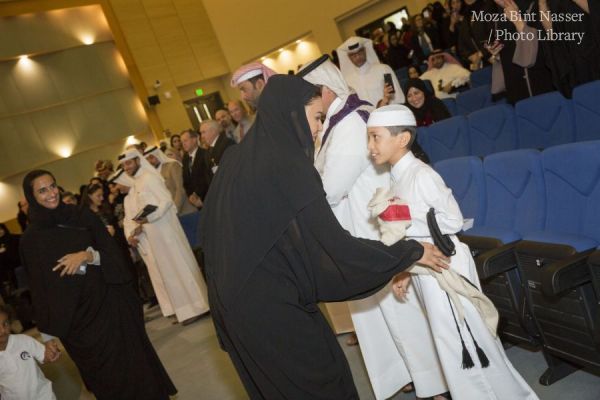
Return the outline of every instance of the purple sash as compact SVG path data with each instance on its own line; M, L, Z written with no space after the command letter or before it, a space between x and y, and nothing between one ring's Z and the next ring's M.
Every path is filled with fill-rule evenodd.
M369 112L365 110L359 110L358 108L362 106L367 105L372 106L369 102L362 100L356 94L352 94L347 98L346 102L340 111L333 115L330 119L329 125L324 134L322 138L321 149L323 148L326 141L332 129L347 116L354 111L356 111L366 124L369 116Z

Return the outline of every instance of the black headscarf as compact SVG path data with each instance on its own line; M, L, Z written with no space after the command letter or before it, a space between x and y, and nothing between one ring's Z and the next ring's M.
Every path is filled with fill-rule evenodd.
M252 127L239 145L231 147L222 161L209 190L202 212L201 233L202 245L206 258L207 278L219 287L220 300L225 307L233 302L252 272L279 238L299 211L324 194L321 181L313 165L314 146L304 107L317 94L315 86L298 77L277 75L270 78L259 100L257 117Z
M48 175L56 182L55 178L51 172L44 170L35 170L28 173L23 180L23 190L26 198L29 204L28 216L30 225L39 228L48 228L55 227L59 225L69 225L76 219L77 213L77 206L64 204L61 200L55 209L49 209L39 204L34 196L33 185L33 181L41 176Z
M417 126L427 126L434 122L452 117L444 103L439 99L434 96L434 94L429 91L422 80L417 78L413 78L408 80L405 86L405 98L408 98L408 92L413 87L423 92L425 97L423 105L419 108L413 107L407 100L405 105L412 111L415 116L417 122Z

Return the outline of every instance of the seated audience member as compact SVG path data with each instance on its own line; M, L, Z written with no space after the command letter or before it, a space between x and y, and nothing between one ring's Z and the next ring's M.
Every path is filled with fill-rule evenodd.
M65 204L77 205L78 203L76 196L71 192L67 191L63 193L61 197L62 198L62 202Z
M89 208L102 222L107 229L111 236L114 236L116 231L116 222L107 201L105 201L103 193L103 187L97 183L93 183L88 186L84 192L81 201L81 208Z
M408 69L407 73L409 79L418 78L419 78L420 75L420 71L418 67L413 65L411 65Z
M220 109L216 111L215 116L216 121L220 124L227 138L231 139L231 140L235 141L235 137L234 133L236 126L233 122L231 115L228 110L224 109Z
M410 49L405 46L400 40L400 36L396 34L397 30L392 31L395 32L388 35L389 45L387 52L387 62L390 67L394 70L408 66L410 63L409 57Z
M183 171L181 163L173 159L168 157L158 147L154 147L147 150L144 155L149 163L160 172L166 186L172 197L173 202L176 206L178 215L184 215L196 211L195 207L189 202L183 183Z
M464 66L468 67L472 72L488 65L492 60L490 58L491 55L484 44L490 39L490 32L496 29L496 22L491 22L484 19L477 18L478 15L491 15L498 12L493 0L464 0L462 11L463 18L458 28L458 34L456 47L457 53Z
M405 88L405 94L407 101L406 105L414 114L418 127L424 126L428 126L435 122L452 117L444 103L428 91L423 81L419 79L409 79Z
M17 288L18 284L14 270L20 266L19 245L19 235L12 235L4 223L0 223L0 284L4 284L4 282L8 282L13 288Z
M411 38L412 44L412 48L415 52L415 56L419 62L426 60L433 51L441 47L439 39L439 35L435 27L430 23L426 23L426 22L421 14L418 14L413 17L413 21L412 25L413 31Z
M207 146L207 149L209 165L213 173L216 173L217 168L224 153L227 148L235 144L235 142L227 137L222 133L221 126L216 120L206 120L201 123L200 129L201 139Z
M22 232L24 232L28 224L28 210L29 206L27 200L23 198L18 203L18 209L17 220L21 228Z
M183 149L180 135L176 134L170 136L170 147L173 152L173 158L177 160L178 161L182 162L184 153Z
M242 140L251 127L254 121L253 117L248 115L248 113L246 109L240 100L236 100L234 101L230 101L227 106L232 119L236 122L237 126L235 128L233 132L233 139L237 144Z
M104 181L106 181L110 175L114 172L114 168L112 162L109 160L98 160L95 165L95 176L99 178Z
M183 148L185 152L183 159L183 184L190 202L197 208L201 208L212 178L212 173L209 166L207 151L199 147L199 136L197 132L191 128L182 132L181 137Z
M456 59L449 54L440 50L437 50L430 55L428 62L428 70L419 77L423 80L430 80L434 86L435 96L440 99L452 97L456 97L457 92L460 88L467 87L470 77L470 71L466 70Z

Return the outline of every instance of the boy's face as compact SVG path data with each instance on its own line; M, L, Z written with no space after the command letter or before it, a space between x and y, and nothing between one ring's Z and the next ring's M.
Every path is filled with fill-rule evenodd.
M390 132L386 127L369 127L367 132L368 134L368 147L369 153L373 161L377 165L382 165L388 163L393 165L401 159L408 151L406 147L410 139L410 133L406 132L402 132L394 136Z
M0 313L0 347L5 347L8 341L8 338L10 334L10 322L7 315L5 313L1 312Z

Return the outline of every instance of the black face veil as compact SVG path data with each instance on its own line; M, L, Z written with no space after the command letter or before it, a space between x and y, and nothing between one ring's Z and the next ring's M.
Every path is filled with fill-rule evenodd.
M207 276L220 288L219 299L225 307L233 301L255 268L282 234L299 211L324 194L320 179L313 165L314 146L304 107L317 93L316 87L300 78L293 76L276 75L270 78L260 98L256 120L242 142L228 150L211 185L204 205L200 230L205 254Z

